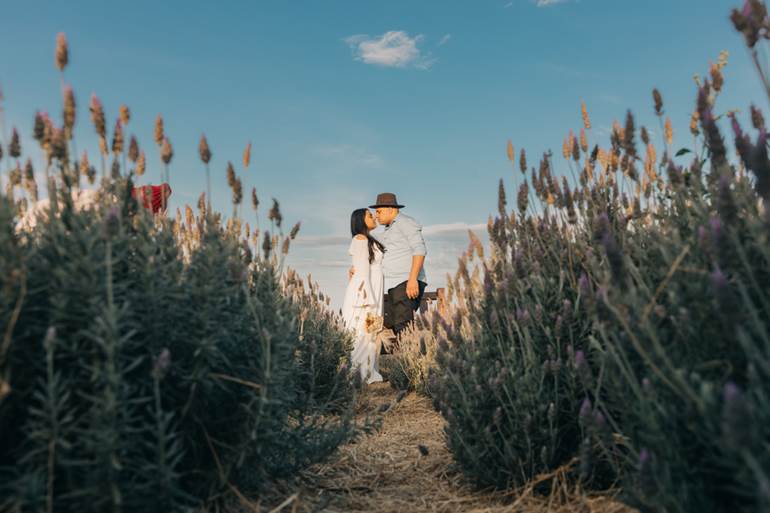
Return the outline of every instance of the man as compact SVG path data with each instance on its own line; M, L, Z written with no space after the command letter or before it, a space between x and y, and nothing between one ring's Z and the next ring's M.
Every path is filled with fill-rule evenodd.
M414 320L414 313L419 307L421 299L427 285L423 266L427 252L420 223L399 211L405 206L399 204L394 193L382 193L377 196L376 203L369 208L375 209L375 218L386 229L378 238L385 248L383 262L384 286L387 296L384 306L383 326L392 330L396 336Z

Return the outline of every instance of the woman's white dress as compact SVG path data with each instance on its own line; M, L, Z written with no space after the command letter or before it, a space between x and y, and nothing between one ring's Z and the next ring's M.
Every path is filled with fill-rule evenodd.
M384 381L379 371L379 356L380 348L376 338L376 333L367 332L366 323L367 316L378 317L383 316L383 303L384 285L382 265L383 253L375 246L373 262L369 262L368 240L364 239L353 238L349 250L355 272L347 287L342 310L343 319L346 327L354 333L354 346L351 356L351 363L353 368L357 368L363 381L370 383Z

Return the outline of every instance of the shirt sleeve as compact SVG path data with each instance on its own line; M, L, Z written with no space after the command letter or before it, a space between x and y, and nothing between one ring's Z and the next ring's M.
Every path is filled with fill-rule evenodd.
M416 221L410 218L404 218L400 226L407 240L413 256L424 256L427 254L427 250L424 239L422 235L422 226Z
M352 256L352 262L355 270L354 279L358 282L357 299L354 306L362 306L376 303L371 285L370 274L370 266L367 240L354 238L351 244L350 252Z

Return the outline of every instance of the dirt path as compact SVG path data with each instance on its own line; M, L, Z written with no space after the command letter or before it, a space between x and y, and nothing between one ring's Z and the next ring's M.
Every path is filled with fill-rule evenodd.
M593 512L610 513L631 511L606 498L588 498L576 496L565 490L555 490L550 499L535 497L525 491L514 496L479 492L471 489L454 466L449 452L444 443L443 420L432 407L428 399L414 394L398 394L387 384L371 385L358 404L362 415L389 407L383 414L381 429L344 446L330 462L303 471L301 488L274 511L297 512L376 512L380 513L463 512L487 513L556 511L567 512Z

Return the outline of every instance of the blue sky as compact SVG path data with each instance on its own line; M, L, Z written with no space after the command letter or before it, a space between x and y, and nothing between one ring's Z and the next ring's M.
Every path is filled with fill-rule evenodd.
M122 102L133 110L128 132L136 134L148 157L150 180L159 176L158 152L152 141L153 119L161 112L176 152L171 171L174 206L194 201L206 181L197 154L198 138L205 132L211 147L215 206L229 212L229 193L225 181L226 162L232 160L247 189L256 184L263 203L276 196L288 221L302 220L307 249L297 261L302 270L324 274L309 247L324 239L344 241L351 209L369 204L379 191L393 191L423 225L479 225L496 209L496 182L503 176L511 183L512 174L504 152L509 137L517 150L525 147L532 163L548 147L559 153L564 134L580 127L580 101L585 100L594 126L593 141L606 144L608 127L631 107L639 123L655 128L650 90L660 88L681 146L690 144L687 127L695 96L692 74L704 73L722 49L731 52L721 107L746 109L751 100L762 102L762 93L740 39L728 22L729 11L739 0L604 0L556 1L506 0L446 1L202 1L64 2L4 2L0 24L0 84L6 96L6 118L27 137L36 109L60 112L59 81L52 59L56 32L68 34L72 62L65 75L79 99L77 141L95 155L96 147L86 105L92 91L103 100L111 126ZM244 172L240 163L246 142L252 141L252 166ZM441 237L452 230L434 227L436 246L452 252ZM344 261L347 244L336 244L332 253Z

